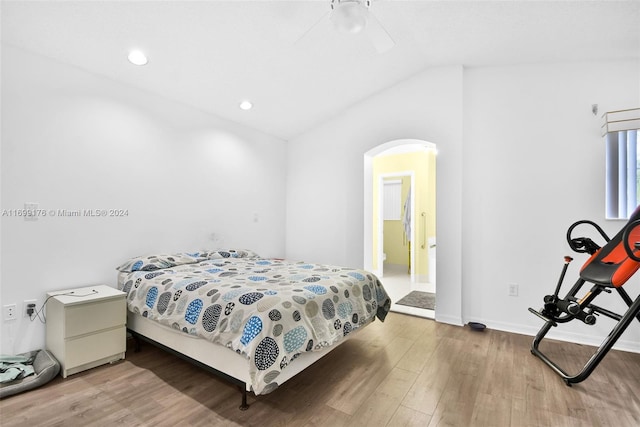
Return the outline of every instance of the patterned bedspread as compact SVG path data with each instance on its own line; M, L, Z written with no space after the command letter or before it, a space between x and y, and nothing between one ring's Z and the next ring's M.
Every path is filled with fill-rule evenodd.
M230 250L189 254L159 255L130 260L119 267L118 286L128 294L127 301L129 310L168 326L228 347L249 357L253 391L257 394L269 393L277 387L279 374L303 352L318 350L335 344L351 333L378 318L383 321L389 310L391 301L377 277L368 271L342 267L261 258L251 252Z

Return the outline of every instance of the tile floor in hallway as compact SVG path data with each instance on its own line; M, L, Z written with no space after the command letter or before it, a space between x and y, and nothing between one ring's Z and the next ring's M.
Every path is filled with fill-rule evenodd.
M435 284L429 283L416 282L412 283L406 266L390 264L385 263L383 275L380 279L392 300L392 305L391 310L396 312L413 315L426 318L435 319L435 311L395 304L398 301L412 291L416 290L435 293Z

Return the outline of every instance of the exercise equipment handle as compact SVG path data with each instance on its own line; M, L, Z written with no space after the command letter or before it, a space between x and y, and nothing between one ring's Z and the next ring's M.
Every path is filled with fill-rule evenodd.
M589 220L580 220L570 226L567 232L566 238L568 243L572 250L579 253L588 253L593 254L600 247L588 238L572 238L571 234L576 227L582 224L588 224L594 227L607 243L611 240L602 228L594 222Z
M640 251L640 242L638 241L634 242L634 248L632 249L629 242L629 238L631 237L631 233L640 225L640 220L636 220L631 223L625 228L622 239L624 248L630 258L637 262L640 262L640 257L635 254L633 250Z

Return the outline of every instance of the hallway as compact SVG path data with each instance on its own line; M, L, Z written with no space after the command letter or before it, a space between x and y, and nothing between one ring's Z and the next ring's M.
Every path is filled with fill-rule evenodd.
M384 264L384 276L381 280L387 292L392 300L391 310L395 312L407 314L431 319L435 319L435 311L402 305L395 303L414 290L435 293L435 284L427 283L411 283L410 276L407 272L406 266L390 264Z

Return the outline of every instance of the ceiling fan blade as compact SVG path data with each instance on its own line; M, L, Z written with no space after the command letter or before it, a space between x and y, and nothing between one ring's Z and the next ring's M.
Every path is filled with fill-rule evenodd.
M326 13L322 15L320 19L319 19L297 39L294 43L294 45L296 45L309 36L309 34L316 30L319 27L328 25L330 12L326 12Z
M374 15L370 11L368 22L365 28L366 35L368 36L377 52L379 53L383 53L391 49L395 45L394 41L386 30Z

